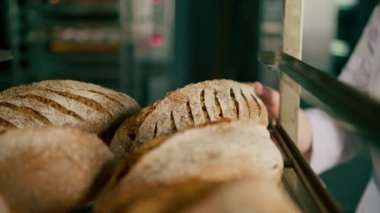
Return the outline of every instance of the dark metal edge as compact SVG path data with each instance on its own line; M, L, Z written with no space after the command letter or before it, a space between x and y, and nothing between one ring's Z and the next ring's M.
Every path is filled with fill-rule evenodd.
M326 188L319 178L315 174L306 160L294 143L292 141L285 131L279 124L275 126L270 126L271 129L273 129L273 135L277 140L281 144L279 144L288 158L292 161L295 171L300 180L318 207L320 212L344 212L341 208L337 203L331 194Z
M342 128L359 135L363 138L380 147L380 125L377 124L380 119L380 103L367 95L358 91L351 87L339 81L325 72L312 67L304 62L284 53L278 52L260 52L258 55L258 60L271 69L275 69L278 75L285 73L300 85L305 90L317 98L319 101L317 106L339 120L347 122L350 125L343 125Z

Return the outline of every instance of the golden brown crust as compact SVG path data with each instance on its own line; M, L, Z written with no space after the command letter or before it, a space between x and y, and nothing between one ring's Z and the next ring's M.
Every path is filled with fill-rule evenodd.
M95 135L68 128L50 127L46 127L38 129L34 128L30 129L15 129L7 131L0 135L0 191L8 204L12 212L65 212L84 203L94 196L104 183L107 177L113 163L113 158L112 154L103 142Z
M188 181L177 183L173 183L169 185L142 185L131 187L115 188L95 203L95 212L101 213L110 212L128 212L132 213L137 212L145 212L149 213L158 212L178 212L206 197L217 189L222 184L219 182L213 182L197 180L188 180Z
M141 146L142 147L137 147L130 153L122 158L119 162L108 183L105 191L115 186L130 170L135 164L139 162L140 159L151 151L163 144L167 140L172 136L159 136L154 138L147 143ZM189 127L189 129L194 128L200 128L204 127L218 124L231 121L228 119L225 119L217 121L203 124L199 126L195 126ZM179 132L183 132L186 130L183 130Z
M95 207L95 212L101 213L106 212L123 212L134 213L143 212L147 213L172 212L203 213L210 212L300 212L298 208L279 186L269 182L248 179L234 181L222 182L195 180L189 180L177 183L171 183L167 185L140 185L132 187L122 188L116 188L107 195L106 199L98 200Z
M202 127L198 127L180 132L169 137L160 145L139 159L126 176L120 180L121 184L134 185L132 184L150 183L165 184L165 183L182 181L188 179L196 178L208 180L227 180L250 177L276 182L280 181L283 168L283 160L281 154L270 138L268 130L263 126L251 120L236 120L229 122L222 122Z
M158 105L154 111L147 116L139 129L136 140L133 142L138 146L159 135L167 135L187 128L190 126L197 126L212 121L216 121L225 118L234 119L251 119L267 125L266 109L263 103L255 96L254 88L248 85L228 80L215 80L211 81L206 81L195 84L190 84L185 87L169 93Z
M135 113L130 117L123 122L117 130L114 136L110 145L110 149L115 155L119 157L123 157L125 153L131 153L134 149L133 144L134 139L135 141L138 130L143 122L150 113L155 110L159 102L158 101L148 106Z
M211 81L206 81L195 84L190 84L184 87L168 93L165 98L146 114L137 122L135 118L124 123L125 128L119 128L114 139L114 147L119 150L123 150L127 153L131 152L133 147L138 147L147 142L156 136L169 135L193 126L197 126L227 118L232 120L241 119L250 119L267 126L267 114L265 106L259 98L255 94L253 86L229 80L213 80ZM118 152L121 156L126 153ZM128 137L129 134L134 137Z
M18 128L23 128L47 125L75 127L87 132L96 133L108 142L110 141L110 132L112 132L112 137L116 127L127 117L131 115L139 109L138 104L130 97L112 90L95 85L76 81L66 80L49 80L36 83L28 84L10 88L0 93L0 117L3 121L1 123L7 122L7 126L12 126Z
M103 193L108 191L116 185L142 157L165 142L165 141L168 137L164 136L160 136L153 139L148 143L140 147L125 157L117 163L117 167L116 168L112 173L112 175L107 184L105 188Z

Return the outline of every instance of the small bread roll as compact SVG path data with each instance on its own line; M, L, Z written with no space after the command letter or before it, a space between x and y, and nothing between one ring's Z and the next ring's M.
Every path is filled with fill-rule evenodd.
M283 161L281 153L271 139L268 131L265 126L258 124L254 121L250 120L236 120L229 122L222 122L202 127L198 127L180 132L168 138L157 147L142 156L139 156L138 162L134 165L126 176L121 180L121 184L143 184L147 183L160 184L165 184L184 181L188 179L198 179L222 181L247 177L253 177L278 183L281 177L283 168Z
M295 213L300 211L298 208L280 186L263 180L244 179L235 181L221 182L194 180L188 180L184 182L174 183L167 185L151 185L129 186L122 188L116 188L104 198L96 203L95 208L95 212L101 213L116 212L141 213L139 212L149 213L172 212L195 213L203 213L213 212L224 213L266 212L270 213L275 212L290 212Z
M96 195L107 178L107 174L113 163L113 156L111 152L108 148L96 135L82 132L74 129L59 127L47 127L38 129L37 128L27 129L14 129L7 131L0 136L0 191L9 207L12 212L66 212L85 203Z

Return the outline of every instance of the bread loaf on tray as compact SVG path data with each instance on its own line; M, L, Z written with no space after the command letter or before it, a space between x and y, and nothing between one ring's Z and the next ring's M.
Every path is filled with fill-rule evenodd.
M48 125L63 126L71 126L88 132L97 134L104 138L111 139L114 133L111 129L116 129L121 122L135 112L139 110L139 106L135 100L124 94L92 84L69 80L50 80L37 83L28 84L10 88L0 93L0 132L10 128L19 128L36 127ZM108 134L112 134L111 138Z
M118 155L122 156L140 146L155 137L163 135L168 135L192 126L197 126L205 123L217 121L226 118L234 120L237 119L250 119L266 125L268 121L266 108L262 102L255 94L254 88L249 85L229 80L211 80L185 86L185 87L174 91L167 94L165 98L146 108L125 121L117 131L111 144L111 150Z
M162 140L154 139L154 142L149 142L137 150L137 155L133 154L126 157L124 161L121 161L112 178L113 183L109 184L107 188L118 187L125 185L154 184L166 184L184 181L190 179L198 179L215 181L221 181L249 177L279 183L283 169L283 161L282 156L275 144L271 141L269 133L265 127L251 120L237 120L229 122L220 122L202 127L197 127L179 132Z
M141 185L137 187L132 187L118 188L108 195L107 199L99 200L95 206L95 212L101 213L110 212L121 212L136 213L140 212L149 213L169 212L200 213L205 213L214 212L223 213L266 212L270 213L275 212L290 212L294 213L300 211L279 185L260 180L248 179L234 181L222 182L191 180L183 182L166 185Z
M96 135L65 127L47 127L43 128L12 129L0 135L0 193L12 212L66 212L84 203L97 194L99 190L109 176L110 171L108 171L113 165L113 156L111 152L108 148Z

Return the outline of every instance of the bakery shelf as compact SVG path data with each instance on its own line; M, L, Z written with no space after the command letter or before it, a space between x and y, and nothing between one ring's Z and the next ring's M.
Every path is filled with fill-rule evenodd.
M50 45L50 50L55 53L64 53L64 52L68 53L73 52L84 53L88 52L95 53L116 53L118 52L120 48L118 44L103 44L97 43L99 44L93 43L94 44L88 43L84 43L80 44L80 43L59 42L58 42L52 42Z
M119 90L120 60L120 40L119 10L117 0L83 0L79 1L75 0L69 1L51 0L47 1L43 0L19 1L7 0L9 8L9 20L16 20L11 23L11 44L15 58L12 62L12 84L18 84L55 78L65 78L88 81Z
M0 50L0 62L11 60L13 57L11 53L11 51L5 50Z
M85 7L80 7L73 5L45 5L41 6L29 6L25 9L34 10L45 15L44 16L54 17L73 18L94 18L92 17L100 18L98 17L105 18L117 18L118 16L118 10L116 6L116 5L93 6Z

